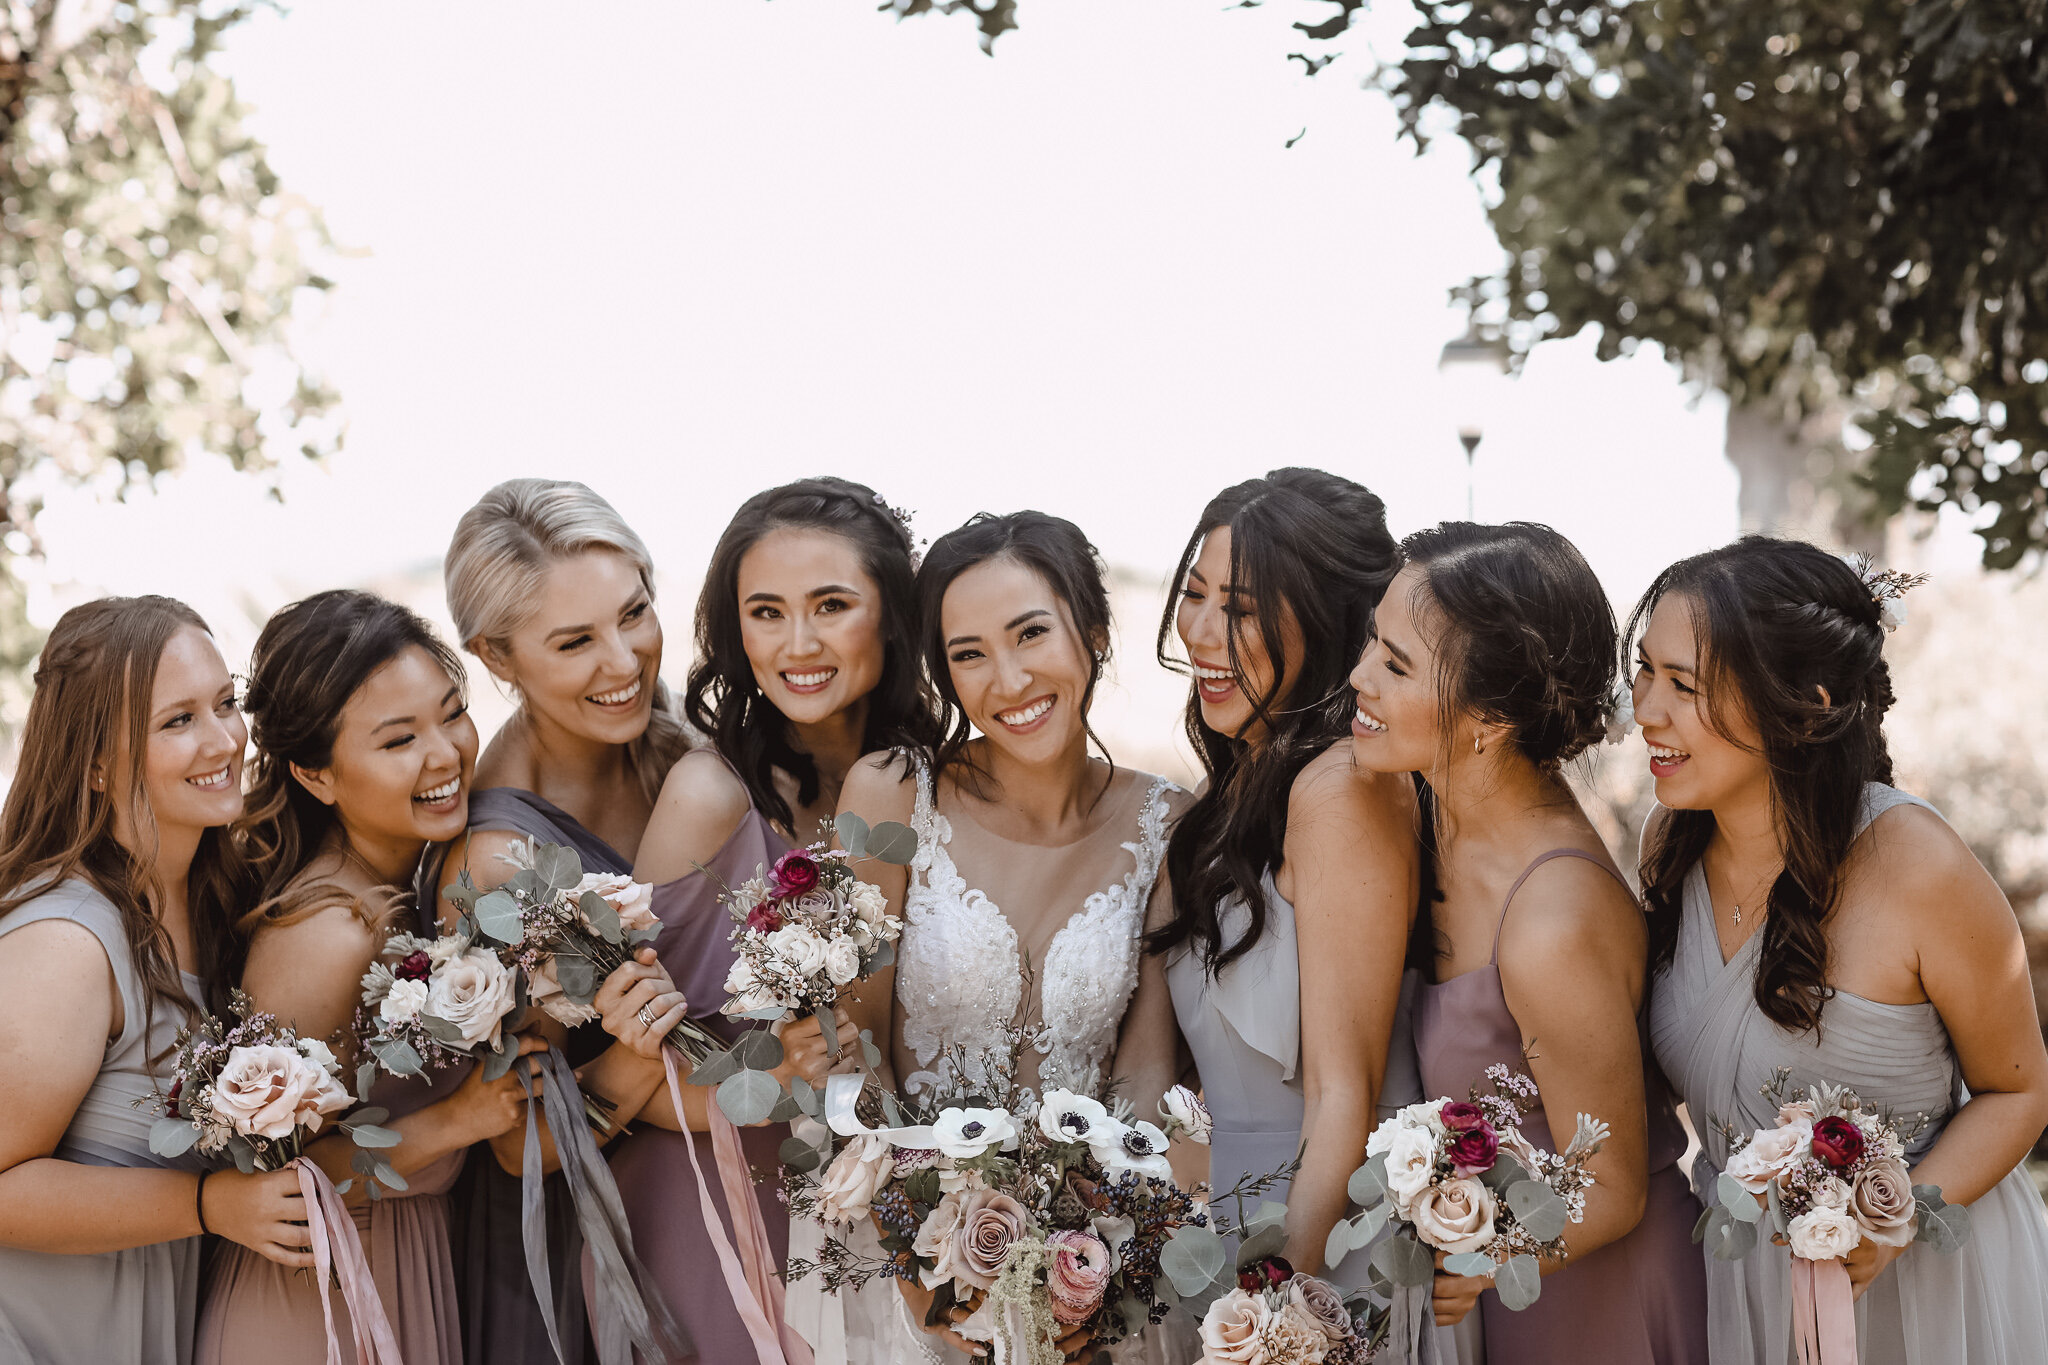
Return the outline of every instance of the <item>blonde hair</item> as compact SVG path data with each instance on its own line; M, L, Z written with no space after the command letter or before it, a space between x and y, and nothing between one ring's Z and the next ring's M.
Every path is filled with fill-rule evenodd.
M581 482L520 477L494 486L460 519L445 559L444 580L448 608L463 647L483 658L480 642L507 655L511 635L528 622L549 570L560 561L595 550L617 553L634 566L651 600L654 595L652 561L644 543L609 503ZM687 747L686 735L673 710L665 687L657 678L647 732L628 745L629 758L649 801L656 799L669 769Z

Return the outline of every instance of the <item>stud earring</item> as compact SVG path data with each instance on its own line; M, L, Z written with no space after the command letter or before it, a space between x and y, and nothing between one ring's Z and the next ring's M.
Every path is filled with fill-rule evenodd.
M1474 744L1474 751L1475 755L1483 754L1483 748L1480 736L1475 735Z

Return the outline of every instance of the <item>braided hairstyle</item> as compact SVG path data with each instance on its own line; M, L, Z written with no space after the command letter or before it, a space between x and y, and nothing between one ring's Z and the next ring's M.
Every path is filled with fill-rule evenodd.
M1805 542L1749 535L1728 546L1682 560L1661 573L1630 614L1627 639L1637 640L1660 602L1675 597L1689 607L1707 724L1732 744L1739 721L1752 724L1769 777L1773 817L1782 826L1785 866L1770 890L1754 984L1755 1000L1765 1015L1785 1028L1817 1032L1829 997L1826 920L1839 900L1843 866L1856 835L1865 783L1891 783L1892 765L1881 723L1894 699L1878 605L1856 571L1834 555ZM1671 963L1678 935L1685 877L1704 854L1716 827L1710 810L1673 810L1646 833L1641 870L1649 912L1652 974Z
M1551 527L1525 521L1496 525L1449 522L1408 536L1399 546L1404 566L1419 569L1418 597L1426 598L1430 610L1417 613L1437 625L1439 715L1446 719L1465 713L1506 729L1512 750L1542 773L1553 775L1603 737L1615 709L1619 638L1614 613L1598 578L1575 546ZM1410 944L1410 965L1426 968L1440 947L1433 925L1440 805L1436 793L1418 778L1424 852L1424 893Z
M1356 699L1346 680L1371 636L1373 614L1398 565L1381 498L1354 481L1317 469L1281 468L1225 489L1209 502L1183 551L1154 645L1160 664L1185 674L1190 666L1173 655L1181 588L1205 538L1222 528L1231 530L1229 582L1250 590L1257 627L1267 647L1272 678L1260 695L1245 684L1236 631L1227 636L1228 661L1265 734L1259 745L1205 726L1198 697L1191 687L1183 726L1209 780L1178 821L1169 840L1166 860L1175 917L1148 936L1146 949L1157 954L1189 943L1213 975L1251 949L1264 933L1269 913L1262 878L1282 861L1292 784L1311 759L1347 735ZM1242 901L1251 915L1246 930L1234 943L1223 943L1217 907L1231 897ZM1299 676L1289 677L1279 646L1290 613L1305 645Z
M880 679L868 698L863 752L905 748L929 752L939 741L935 702L920 667L915 611L913 544L909 529L872 489L853 481L829 476L803 479L758 493L742 505L716 544L700 591L695 618L696 658L684 688L685 715L737 769L757 811L787 830L793 819L792 807L775 785L777 769L795 778L799 803L807 805L818 798L821 780L812 756L795 748L782 714L759 688L745 650L737 588L741 560L762 537L777 529L812 529L838 534L853 544L879 594L885 653Z

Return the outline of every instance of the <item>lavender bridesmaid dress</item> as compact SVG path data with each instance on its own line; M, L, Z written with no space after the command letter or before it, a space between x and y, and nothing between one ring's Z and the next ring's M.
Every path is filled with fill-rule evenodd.
M754 1349L730 1297L705 1227L703 1210L685 1144L694 1143L712 1199L713 1213L730 1230L731 1224L709 1133L684 1134L642 1123L610 1149L611 1166L640 1257L663 1292L668 1308L698 1346L694 1359L710 1365L733 1365L754 1359ZM706 868L653 888L653 908L663 925L656 946L664 966L688 1000L691 1017L728 1041L750 1024L721 1016L725 978L736 957L730 941L733 920L717 899L721 884L734 886L761 873L791 847L764 817L752 808ZM778 1198L779 1147L790 1131L785 1124L740 1128L741 1144L755 1179L755 1193L778 1267L786 1260L790 1217Z
M1689 1238L1700 1210L1677 1163L1687 1145L1668 1090L1655 1068L1646 1064L1649 1172L1643 1220L1625 1237L1566 1263L1566 1268L1545 1278L1538 1302L1519 1313L1506 1308L1491 1288L1479 1300L1488 1365L1707 1365L1706 1293L1699 1252ZM1496 1061L1520 1069L1523 1037L1504 1000L1498 968L1499 928L1489 964L1439 983L1420 983L1413 1027L1425 1095L1463 1099ZM1603 860L1576 849L1555 849L1540 856L1516 879L1501 910L1502 922L1521 884L1543 863L1559 857L1581 858L1621 878ZM1540 1110L1523 1120L1522 1133L1538 1149L1557 1151L1547 1114Z

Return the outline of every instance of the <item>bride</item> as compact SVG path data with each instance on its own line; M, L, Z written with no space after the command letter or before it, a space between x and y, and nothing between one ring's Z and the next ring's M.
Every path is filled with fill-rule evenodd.
M902 820L918 833L918 851L909 869L880 868L875 878L906 923L896 967L867 981L850 1012L879 1039L886 1034L896 1083L913 1092L938 1082L963 1053L971 1070L984 1050L1002 1050L1006 1025L1021 1025L1033 1040L1020 1063L1018 1083L1037 1092L1059 1083L1084 1088L1109 1075L1119 1025L1137 980L1139 939L1171 822L1185 794L1163 778L1118 767L1089 753L1088 709L1108 654L1112 621L1099 556L1077 526L1028 510L1005 516L980 515L933 544L918 577L921 632L948 731L934 755L876 753L847 777L841 807L871 821ZM894 1360L957 1360L977 1347L946 1326L922 1327L932 1294L910 1281L876 1281L847 1302L850 1359L857 1365ZM1059 1343L1070 1359L1085 1358L1090 1348L1078 1331ZM1161 1360L1159 1342L1119 1350Z

